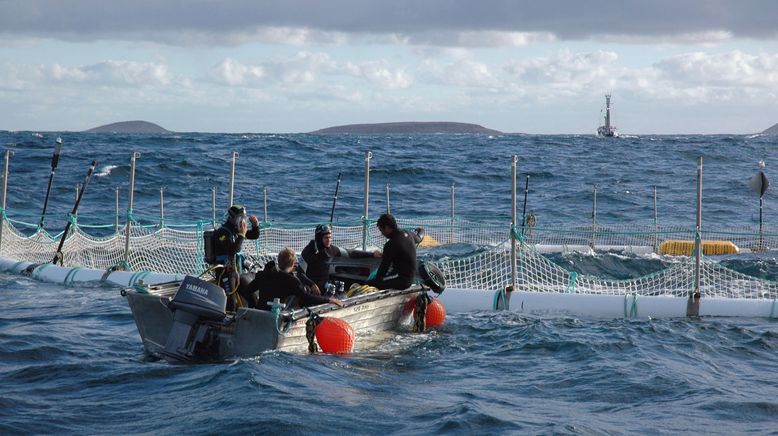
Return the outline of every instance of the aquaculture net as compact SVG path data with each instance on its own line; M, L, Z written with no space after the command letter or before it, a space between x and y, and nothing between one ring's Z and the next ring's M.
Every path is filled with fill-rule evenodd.
M598 248L633 246L655 247L666 239L695 238L695 233L684 228L575 227L511 229L509 222L441 218L398 221L403 229L425 228L426 237L419 251L420 258L430 261L441 269L446 278L448 287L499 291L512 283L511 238L516 240L516 289L521 291L616 295L665 295L686 296L695 290L695 257L679 257L664 270L629 280L613 280L579 274L559 266L537 250L537 244L558 245L586 245ZM81 226L75 217L69 217L71 224L62 252L64 265L100 269L121 266L128 270L186 274L200 274L208 267L203 261L203 231L213 228L210 220L174 226L133 222L113 230L113 225ZM52 234L34 224L10 219L3 212L0 256L37 263L51 262L63 233ZM729 269L714 261L703 259L699 274L702 295L735 298L778 298L778 283L749 276ZM244 241L243 251L247 258L261 264L273 259L281 248L290 247L299 253L312 238L316 224L261 223L259 239ZM333 225L335 244L348 248L379 249L385 241L372 220L362 220ZM707 231L702 237L737 240L744 244L778 245L775 232L770 229L757 234L751 229L746 228L733 231ZM100 232L109 234L95 237Z

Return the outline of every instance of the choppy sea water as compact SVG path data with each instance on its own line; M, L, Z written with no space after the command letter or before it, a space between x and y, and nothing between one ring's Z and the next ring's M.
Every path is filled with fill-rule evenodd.
M680 432L725 434L778 432L777 329L776 320L734 318L609 320L488 312L449 314L445 327L420 335L402 333L374 350L349 356L306 356L274 352L222 364L178 365L145 360L131 313L118 289L101 285L53 285L14 275L0 275L0 433L187 433L356 433L448 433L675 434ZM98 135L63 133L65 144L48 210L62 214L72 207L76 188L92 159L97 159L100 176L94 178L82 205L79 222L112 220L115 186L121 187L122 208L126 208L130 151L139 150L135 213L153 218L158 214L159 187L164 185L167 221L189 221L210 216L211 185L219 185L219 203L226 204L230 151L238 151L236 198L262 217L262 188L269 189L268 218L279 221L320 222L328 218L337 172L344 173L335 219L358 219L362 211L364 150L373 151L371 216L385 208L385 184L390 185L392 211L400 217L449 215L451 182L456 184L456 214L502 219L510 215L510 155L519 155L519 173L530 173L529 207L545 222L585 224L591 217L591 187L598 186L598 217L607 222L653 222L652 187L657 185L660 222L693 223L697 156L704 156L704 224L752 224L758 217L758 199L746 187L759 159L766 160L768 176L775 162L773 138L734 136L632 137L617 141L571 136L358 136L179 134L167 135ZM42 205L55 133L33 136L31 132L0 132L0 145L13 151L9 181L8 215L35 217ZM556 255L553 259L571 269L613 277L631 277L661 267L662 259L609 255ZM721 259L731 267L774 280L778 275L777 261L770 253ZM775 222L772 190L765 197L766 223ZM51 227L62 224L51 217Z

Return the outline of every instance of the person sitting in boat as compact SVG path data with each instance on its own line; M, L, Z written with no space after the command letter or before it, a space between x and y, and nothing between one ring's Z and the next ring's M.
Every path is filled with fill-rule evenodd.
M233 205L228 209L227 218L221 227L214 232L214 252L216 261L220 263L225 267L215 270L219 285L230 295L233 295L241 284L247 285L251 282L252 277L243 273L243 255L241 250L244 239L249 239L253 240L259 238L259 223L256 216L250 214L248 218L251 223L251 229L249 230L246 221L247 216L245 207L238 205Z
M367 283L379 289L405 289L411 286L418 272L416 246L422 240L423 229L419 228L414 231L410 231L399 229L396 220L391 214L385 213L380 216L377 222L378 229L388 240L384 245L381 263L374 278L369 279ZM390 267L394 269L395 275L386 277Z
M315 284L319 290L326 289L326 285L330 278L330 274L328 261L335 257L365 258L376 257L381 257L381 252L377 250L373 252L358 250L350 250L338 247L333 244L333 236L332 227L328 224L317 225L315 232L315 236L302 251L301 255L306 265L305 273Z
M276 265L269 263L264 270L257 274L255 279L249 284L245 291L247 293L256 293L255 308L265 310L272 309L268 304L277 298L284 303L294 306L311 306L328 303L344 306L342 301L334 297L328 297L309 293L301 280L294 273L297 259L295 252L291 248L285 247L278 253Z

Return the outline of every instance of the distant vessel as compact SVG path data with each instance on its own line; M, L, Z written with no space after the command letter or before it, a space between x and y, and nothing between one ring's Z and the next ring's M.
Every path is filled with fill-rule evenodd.
M610 120L610 101L611 97L610 93L605 95L606 101L606 108L605 123L603 126L599 126L597 130L597 135L605 137L618 137L619 134L615 126L611 125Z

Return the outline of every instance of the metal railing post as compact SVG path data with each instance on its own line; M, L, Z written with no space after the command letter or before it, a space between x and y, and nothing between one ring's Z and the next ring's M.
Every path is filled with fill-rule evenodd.
M264 216L264 222L268 222L268 190L266 186L265 186L263 190L264 192L263 206Z
M518 159L517 155L513 155L511 172L512 184L511 214L512 218L511 227L511 282L512 290L517 290L516 286L517 284L517 259L516 252L517 246L516 242L517 214L517 202L516 198L517 194L517 165Z
M0 216L0 252L2 248L2 238L6 216L7 192L9 173L9 165L10 157L13 156L13 152L10 150L6 150L4 163L1 206L2 206L2 216Z
M134 151L131 156L131 171L130 176L129 199L126 220L126 225L125 229L126 233L125 243L124 260L125 263L129 268L130 237L133 218L134 194L135 178L136 161L140 156L140 152Z
M231 154L231 162L230 181L229 202L229 206L232 206L234 203L234 191L235 169L236 161L239 155L239 153L234 150Z
M370 161L372 157L372 153L369 150L365 152L365 174L364 197L363 220L362 250L366 250L367 246L368 221L369 207L369 188L370 184L369 180L370 176Z
M212 193L211 197L212 203L212 226L215 230L217 221L216 220L216 186L212 186Z
M702 243L701 227L702 211L702 156L700 156L698 162L698 172L697 177L698 181L697 186L697 203L696 224L695 247L695 273L694 290L695 294L700 294L700 275L701 271Z
M115 189L115 233L118 233L119 223L119 213L120 215L119 206L119 186L116 186Z
M451 186L451 214L450 218L451 222L450 235L450 243L455 243L455 232L454 228L455 224L455 182L452 181Z
M596 246L596 227L597 205L597 189L595 184L593 190L593 194L592 217L592 232L590 244L591 248L594 250Z
M390 193L389 184L387 183L385 187L386 195L386 212L387 214L391 214L390 203Z
M160 220L159 227L160 229L164 228L164 188L162 185L160 188Z
M657 197L657 188L655 184L653 187L653 210L654 214L653 218L654 224L654 252L658 253L659 250L658 235L659 230L658 225L658 220Z

